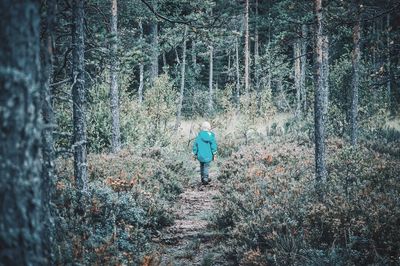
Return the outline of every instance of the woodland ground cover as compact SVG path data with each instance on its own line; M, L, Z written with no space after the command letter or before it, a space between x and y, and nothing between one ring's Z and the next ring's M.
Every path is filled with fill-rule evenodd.
M378 140L363 142L358 149L349 148L342 140L333 138L328 141L328 180L317 189L314 185L314 165L312 144L291 138L273 139L263 144L256 144L242 147L223 163L219 177L224 186L221 187L221 196L214 220L215 226L226 236L221 243L227 257L233 264L256 265L363 265L371 264L378 265L397 264L400 246L399 229L400 206L398 197L400 190L399 182L400 165L398 149L400 145L397 132L397 138L385 138L382 134Z
M112 265L121 264L139 264L143 256L152 250L151 238L158 235L158 230L174 222L174 217L169 210L171 204L183 190L193 169L190 161L184 160L175 153L154 148L141 151L134 149L125 149L116 155L98 154L90 155L88 159L90 180L88 193L83 195L73 187L73 165L71 159L60 159L57 163L57 170L59 177L56 187L55 204L57 211L55 222L57 226L57 262L61 264L75 263Z
M329 179L317 191L314 185L314 159L313 142L307 137L311 134L296 127L308 128L306 124L297 125L288 114L278 114L267 118L250 119L244 115L236 115L235 119L227 120L223 114L212 119L219 144L218 179L221 183L217 206L210 218L210 231L216 231L216 253L228 264L258 265L283 264L314 265L329 264L387 264L396 262L400 243L398 236L400 211L398 197L400 190L398 175L400 171L399 142L398 131L392 128L380 128L370 132L357 149L347 147L344 140L332 136L328 142L328 163ZM57 163L58 176L56 199L59 249L58 258L60 262L103 263L139 263L156 248L151 239L158 236L161 229L174 223L171 207L185 187L196 185L197 176L190 152L191 141L198 129L200 119L184 121L177 134L170 134L171 124L165 134L168 145L163 147L130 146L115 155L102 153L89 155L90 193L85 197L85 205L78 204L79 193L73 186L72 159L59 159Z

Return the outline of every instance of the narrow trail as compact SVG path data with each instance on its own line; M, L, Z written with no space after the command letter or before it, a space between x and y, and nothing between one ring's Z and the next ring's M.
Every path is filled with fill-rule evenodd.
M199 183L186 188L184 192L179 197L173 207L173 213L176 218L174 224L168 227L163 230L160 239L160 247L158 251L160 254L160 259L158 265L200 265L207 264L207 261L212 260L214 266L216 261L213 257L212 251L214 246L215 236L214 230L209 225L209 218L214 211L215 199L220 195L219 190L219 185L216 181L215 175L211 175L212 181L211 185L203 186Z

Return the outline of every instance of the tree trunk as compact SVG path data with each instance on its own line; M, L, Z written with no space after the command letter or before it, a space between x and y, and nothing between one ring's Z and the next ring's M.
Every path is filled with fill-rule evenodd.
M296 103L295 116L300 118L301 114L301 51L300 40L296 38L293 49L294 53L294 82L296 93Z
M188 27L186 24L184 32L183 49L182 56L181 75L181 81L180 94L178 107L177 112L177 116L176 120L175 129L176 131L179 127L181 122L181 115L183 100L185 84L185 78L186 58L186 49L187 35Z
M52 97L50 89L50 85L53 79L53 51L55 19L56 9L56 5L55 1L48 1L46 9L46 19L44 22L44 35L42 39L41 52L41 64L43 76L42 76L41 105L42 118L44 125L42 132L42 156L43 160L42 165L42 180L41 184L42 196L42 217L41 219L44 223L44 225L41 238L43 242L44 252L44 256L48 259L50 264L54 264L54 258L52 250L55 244L54 241L54 224L53 215L54 211L51 204L54 188L55 181L56 177L54 173L54 164L55 154L54 147L53 130L55 126L55 120L52 103Z
M141 60L139 64L139 81L138 96L139 104L141 104L143 100L143 96L144 80L144 63L142 59ZM143 25L141 20L140 19L139 24L140 38L140 42L143 43Z
M324 24L322 0L315 0L317 21L318 26L317 29L317 43L316 47L317 57L317 86L315 92L315 108L314 112L315 126L315 154L316 176L317 183L325 181L327 177L325 157L325 123L327 107L328 83L328 54L327 56L328 41L327 36L324 35Z
M209 46L210 50L209 52L210 54L209 71L209 102L208 104L209 114L212 114L213 110L213 96L212 98L213 90L213 46L211 45Z
M112 152L116 153L120 150L121 146L120 137L120 124L119 103L118 80L118 57L117 53L118 45L118 30L117 26L118 20L118 15L117 0L111 0L111 33L112 37L111 41L110 54L111 59L110 78L111 82L110 89L110 103L112 119Z
M307 99L306 82L306 78L307 58L307 38L308 32L307 25L303 24L305 25L302 25L302 31L301 50L301 54L302 56L300 62L301 62L300 79L300 85L301 99L304 113L305 111L306 113L307 105Z
M168 65L167 66L166 54L164 50L162 54L163 68L163 73L167 73Z
M390 28L390 14L387 14L386 17L386 71L387 69L386 74L387 79L386 83L387 99L387 105L388 103L390 113L393 114L392 97L392 86L391 82L392 78L391 59L391 50L390 45L391 47Z
M196 48L196 43L193 39L192 44L191 53L192 61L194 72L196 72L197 68L197 63Z
M84 0L73 0L73 13L72 36L72 75L73 83L72 87L73 109L73 120L74 128L73 132L74 138L73 146L74 150L74 168L77 188L83 192L87 192L87 184L88 180L87 169L87 150L86 146L87 142L86 123L86 104L85 81L84 50L85 46L84 41Z
M249 90L249 58L250 54L249 47L249 0L246 0L245 5L245 50L245 72L244 76L245 90L245 94L247 97Z
M255 0L255 34L254 53L254 71L255 83L257 95L257 111L259 112L261 105L260 87L259 68L259 43L258 24L258 0Z
M2 26L0 30L0 86L1 90L0 97L0 199L0 265L45 265L50 263L43 257L43 243L41 239L42 227L41 215L42 211L41 188L41 135L42 123L40 117L40 52L40 28L39 1L20 1L2 0L0 4L0 22Z
M352 76L351 105L350 114L351 136L351 145L355 146L357 144L358 130L358 101L359 79L359 75L360 53L360 46L361 28L360 24L361 22L360 18L359 1L357 0L353 0L352 3L353 15L357 18L353 27L353 41L352 64Z
M255 5L255 34L254 53L254 65L256 89L259 94L260 85L259 74L259 43L258 24L258 0L256 0Z
M158 24L156 19L154 19L151 24L151 38L152 42L151 47L152 47L151 52L151 68L150 79L150 83L153 84L155 80L158 76L158 71L159 67L158 62L159 51L158 34ZM157 5L156 0L153 0L153 8L156 10Z
M238 105L240 101L240 80L239 63L239 43L238 38L236 35L235 42L235 46L236 58L235 56L236 62L236 99Z

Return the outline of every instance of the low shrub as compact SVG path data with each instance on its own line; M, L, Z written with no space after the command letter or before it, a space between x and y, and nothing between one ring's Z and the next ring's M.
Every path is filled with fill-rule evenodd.
M57 226L56 242L58 243L56 257L57 264L113 265L122 264L126 265L139 264L141 258L152 249L150 240L163 227L172 224L174 218L169 210L173 201L183 190L183 185L188 182L187 178L192 168L189 161L180 160L160 148L151 148L138 153L134 149L130 150L126 149L115 155L89 155L88 159L89 181L87 193L83 193L75 189L72 160L68 159L60 159L57 163L58 178L54 200L57 212L55 219Z
M328 142L328 163L329 179L317 189L314 185L314 163L313 152L311 148L295 142L271 143L268 148L258 145L244 147L223 163L219 178L222 182L221 195L214 220L215 226L227 236L222 243L226 252L226 258L235 264L254 265L320 265L325 264L340 265L351 264L363 265L368 264L397 263L400 247L400 238L397 232L400 230L400 205L398 204L400 163L398 158L380 153L362 144L358 149L346 148L342 141L333 139Z

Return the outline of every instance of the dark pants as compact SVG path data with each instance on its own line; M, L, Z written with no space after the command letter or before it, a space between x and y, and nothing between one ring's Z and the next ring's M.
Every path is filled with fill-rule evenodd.
M200 162L200 166L201 180L203 184L207 184L209 181L209 170L210 162L206 163L202 162Z

